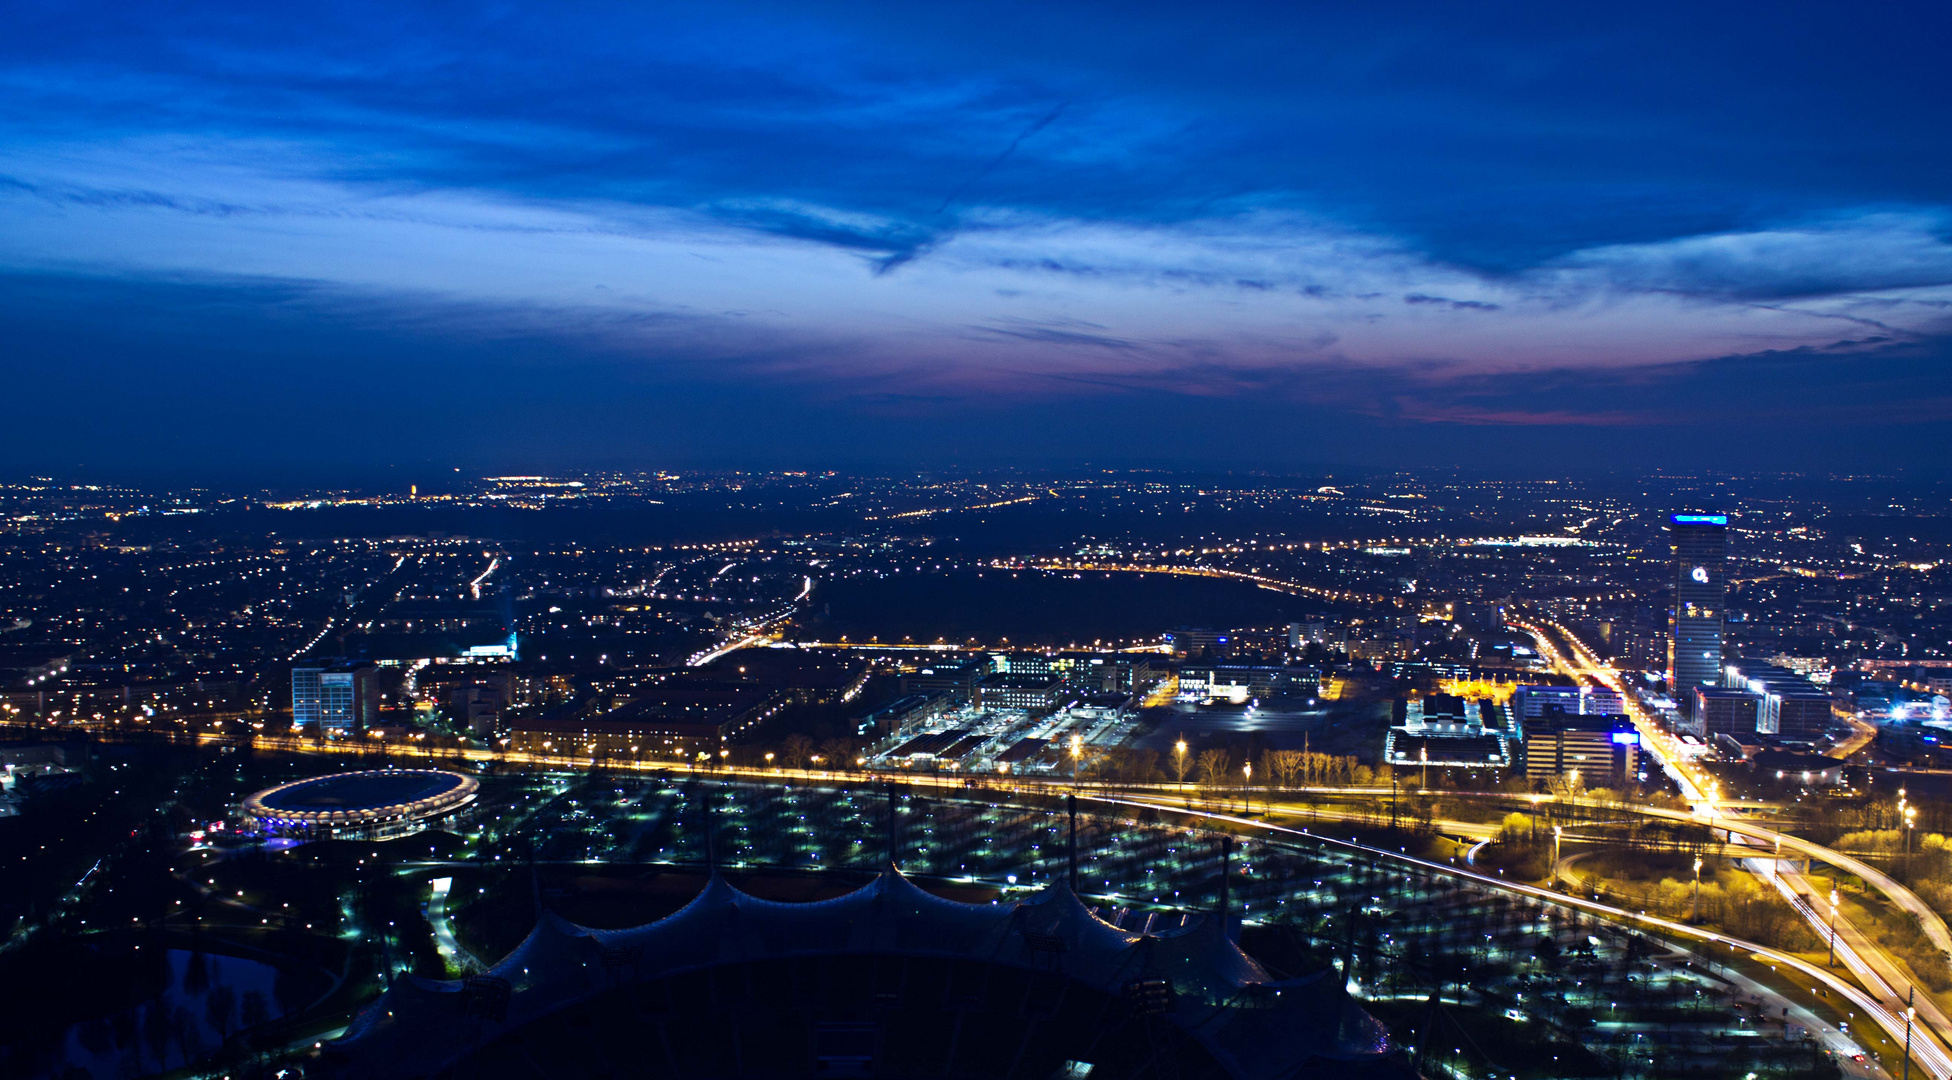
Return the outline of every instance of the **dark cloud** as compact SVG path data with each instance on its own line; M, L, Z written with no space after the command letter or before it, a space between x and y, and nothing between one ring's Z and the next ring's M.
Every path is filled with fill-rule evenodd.
M720 220L771 235L823 244L883 256L912 251L929 243L933 234L899 223L859 224L840 221L805 210L786 207L714 207L711 213Z
M1043 326L1019 320L1019 322L998 322L992 326L973 326L969 329L979 336L996 336L1000 338L1014 338L1020 342L1036 342L1050 346L1085 346L1099 350L1136 350L1139 345L1124 338L1114 338L1109 334L1099 334L1066 326Z
M0 280L0 332L10 344L0 365L15 404L0 437L0 457L16 469L146 470L178 474L331 475L333 470L416 462L473 467L663 466L696 464L1183 463L1255 468L1313 463L1605 466L1630 458L1645 465L1876 468L1945 457L1952 445L1952 340L1910 341L1857 350L1846 364L1822 348L1617 371L1549 370L1485 377L1443 362L1387 369L1321 362L1245 366L1194 361L1127 377L1029 372L1056 392L999 394L931 388L923 359L910 372L807 391L805 346L716 339L681 321L651 320L662 345L653 364L636 352L630 327L566 338L546 319L527 331L505 319L465 336L451 329L482 312L406 310L305 285L203 284L14 277ZM1056 347L1129 352L1086 326L980 327L982 333L1046 338Z
M1487 22L1438 4L1410 16L1252 6L1228 12L1135 11L1116 5L1005 4L973 12L849 5L458 7L336 2L278 11L236 3L147 6L85 2L16 4L1 51L16 132L193 132L343 143L346 177L492 187L535 197L602 197L705 204L733 196L800 199L923 223L964 198L1045 212L1181 220L1237 199L1323 209L1428 245L1434 254L1489 269L1521 269L1572 251L1724 232L1847 206L1941 204L1952 162L1945 112L1952 84L1934 49L1947 14L1916 8L1906 20L1839 20L1811 10L1762 21L1655 4L1625 27L1607 12L1528 3L1524 15Z
M1447 307L1453 310L1471 310L1494 311L1500 310L1501 304L1471 300L1456 300L1444 297L1421 294L1409 294L1404 297L1405 303L1416 305L1435 305Z

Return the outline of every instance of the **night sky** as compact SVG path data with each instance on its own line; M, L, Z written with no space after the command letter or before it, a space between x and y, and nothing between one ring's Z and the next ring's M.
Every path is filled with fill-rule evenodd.
M8 4L0 50L0 365L8 390L0 470L200 475L350 475L399 463L484 469L727 465L852 466L1461 464L1488 467L1938 468L1952 444L1952 20L1945 5L1686 5L876 4Z

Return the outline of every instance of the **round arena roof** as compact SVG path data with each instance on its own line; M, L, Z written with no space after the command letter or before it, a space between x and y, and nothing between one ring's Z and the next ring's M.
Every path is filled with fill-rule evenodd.
M479 784L469 776L440 770L371 770L336 774L288 783L252 795L243 802L244 812L267 823L355 827L418 819L445 813L472 799Z

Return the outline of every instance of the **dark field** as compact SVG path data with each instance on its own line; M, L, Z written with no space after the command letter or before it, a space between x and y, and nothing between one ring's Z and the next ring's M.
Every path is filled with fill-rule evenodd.
M1079 646L1151 642L1174 627L1279 627L1324 610L1323 603L1236 582L1159 574L1063 574L1035 571L988 570L846 578L817 584L804 634L821 640L933 642L939 639L954 643Z

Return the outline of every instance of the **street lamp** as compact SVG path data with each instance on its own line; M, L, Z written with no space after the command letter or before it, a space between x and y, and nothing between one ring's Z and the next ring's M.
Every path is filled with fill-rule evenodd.
M1186 770L1186 757L1189 748L1187 742L1182 738L1175 743L1176 765L1176 771L1179 781L1183 786Z
M1692 922L1699 924L1700 919L1699 912L1700 876L1704 861L1697 855L1693 861L1693 871L1694 875L1692 909Z
M769 771L772 767L775 756L775 753L768 751L764 756Z
M1904 811L1905 835L1906 844L1905 853L1905 870L1908 879L1910 876L1910 861L1911 855L1912 833L1915 823L1916 807L1906 807Z
M1909 1080L1909 1075L1913 1021L1915 1016L1915 1010L1912 1006L1915 998L1915 986L1908 989L1907 1002L1907 1008L1905 1013L1906 1029L1903 1073L1902 1080Z
M1557 875L1560 858L1562 827L1558 825L1553 826L1554 849L1552 873L1554 887L1557 887Z
M1251 784L1253 768L1251 761L1243 764L1244 782L1244 797L1248 814L1252 814Z

